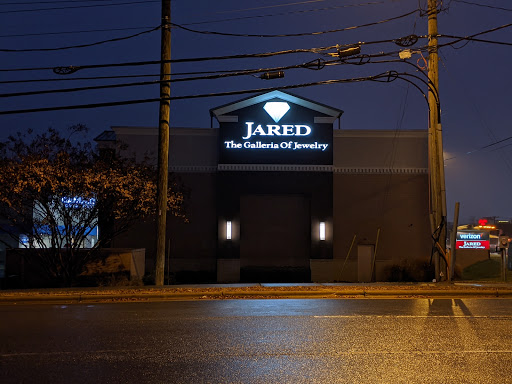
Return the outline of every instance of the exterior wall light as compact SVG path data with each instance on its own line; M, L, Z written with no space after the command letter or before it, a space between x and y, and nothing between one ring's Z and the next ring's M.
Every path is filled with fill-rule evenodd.
M231 240L232 238L232 222L230 221L226 221L226 240Z
M325 241L326 239L325 222L320 222L319 225L319 240L321 241Z

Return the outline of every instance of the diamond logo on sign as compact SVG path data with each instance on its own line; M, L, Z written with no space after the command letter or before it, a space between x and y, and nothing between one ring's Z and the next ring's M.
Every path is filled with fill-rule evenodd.
M278 123L281 118L289 111L290 107L287 102L267 102L263 107L265 111L269 114L276 123Z

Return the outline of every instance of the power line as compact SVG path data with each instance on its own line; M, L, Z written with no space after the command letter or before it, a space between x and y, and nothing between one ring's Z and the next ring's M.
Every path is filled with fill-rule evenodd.
M326 61L322 59L318 59L305 63L286 66L267 68L230 70L216 71L191 72L177 73L172 73L172 76L197 75L199 74L204 76L197 77L179 78L173 78L169 81L176 82L209 79L216 79L226 77L246 75L275 71L302 68L316 70L322 69L326 66L341 63L337 60ZM39 82L62 81L104 80L108 80L124 78L155 77L160 78L161 74L140 74L136 75L99 76L95 77L64 78L50 79L34 79L14 80L0 81L0 84L31 83ZM164 77L171 74L163 74ZM210 73L214 75L206 75Z
M177 82L218 79L223 78L239 76L245 76L276 71L282 71L292 69L301 69L320 70L328 66L333 66L345 64L355 64L337 59L326 61L322 59L318 59L306 63L277 67L230 71L222 71L225 73L192 77L178 78L173 78L170 80L160 80L141 82L123 83L70 88L47 90L30 91L0 94L0 98L39 95L43 94L76 92L92 90L137 86L154 85L164 82ZM141 77L145 76L158 77L162 77L159 75L129 75L131 76L94 77L71 79L65 78L61 80L85 80L110 79L128 77ZM368 61L362 64L393 63L404 62L401 60L385 60L372 62ZM31 80L13 80L11 81L0 82L0 84L11 83L18 83L35 82ZM418 78L413 75L404 74L401 76L411 76ZM53 79L45 79L41 81L50 81ZM382 53L377 54L380 57ZM368 60L372 57L368 56ZM168 76L166 74L161 76Z
M341 61L337 59L326 61L320 58L305 63L287 66L251 69L240 69L207 71L183 72L173 72L171 82L187 81L209 79L214 79L233 76L249 75L257 73L263 73L267 72L301 68L313 70L317 70L322 69L327 66L346 65L380 64L389 63L402 63L409 64L416 68L415 65L401 59L372 61L370 60L375 57L381 57L385 55L393 55L398 52L381 53L370 55L353 56ZM142 74L126 75L104 76L78 77L63 77L47 79L29 79L0 81L0 84L12 84L27 83L50 82L73 81L100 80L107 80L148 77L160 78L160 74ZM204 75L199 77L182 78L176 79L175 76L189 76L192 75ZM348 61L355 59L360 60L357 62Z
M477 152L491 147L499 144L512 139L512 135L508 137L494 142L465 153L464 155L469 155ZM444 160L446 161L451 160L456 158L459 156L453 156L451 157ZM504 146L497 149L495 150L498 150L505 147L506 146Z
M180 25L187 26L191 25L210 24L231 21L245 20L247 19L262 18L295 14L332 10L342 8L364 6L369 5L382 4L386 2L380 1L378 2L370 2L358 4L353 4L320 8L277 13L269 14L229 18L214 20L210 20L197 22L185 23ZM9 37L17 37L40 36L51 35L74 34L86 33L103 32L144 29L151 28L147 26L145 27L117 28L98 29L74 31L51 32L41 33L16 34L4 35L0 35L0 38Z
M241 12L257 10L261 9L265 9L281 7L307 4L327 1L329 0L309 0L305 1L290 3L280 4L274 5L264 6L249 8L234 10L224 11L218 12L221 13L230 13Z
M61 67L44 67L22 68L0 69L0 72L10 72L33 71L52 70L56 73L61 74L68 74L73 73L81 69L93 69L113 67L139 66L150 65L156 65L162 63L158 60L153 61L131 62L77 66ZM178 63L199 61L232 59L245 58L253 58L251 57L261 58L284 54L306 52L319 53L323 50L333 49L337 46L318 48L302 50L294 50L269 53L239 55L201 58L177 59L170 60L171 63ZM389 52L382 52L375 54L366 54L348 57L342 61L345 64L360 65L367 63L372 58L396 55L401 51L393 51ZM66 80L90 80L108 78L137 77L144 77L149 75L129 75L125 76L90 77L84 78L70 78ZM220 70L218 71L205 71L195 72L173 73L172 76L213 73L229 73L233 70ZM56 79L39 79L34 80L16 80L0 82L4 84L19 82L42 81L51 81ZM426 46L415 49L415 51L426 50ZM347 60L360 60L357 62L350 62ZM400 62L407 62L399 59Z
M465 4L488 8L512 12L512 9L500 7L484 4L480 4L469 1L463 0L451 0L458 3L463 3Z
M452 42L438 45L438 49L439 48L446 46L452 45L464 40L470 40L477 36L497 31L503 29L508 28L512 26L512 22L498 27L493 28L480 32L476 33L472 35L461 38L456 38L458 39Z
M245 58L264 58L274 56L299 53L320 53L324 51L337 48L335 45L326 47L302 49L297 49L280 51L251 54L243 54L224 56L202 57L196 58L174 59L169 60L172 63L197 62L215 60L242 59ZM140 66L161 64L161 60L155 60L153 61L144 61L134 62L116 63L89 65L78 66L58 67L18 68L10 69L0 69L0 72L27 71L52 70L59 74L70 74L82 69L92 69L112 67Z
M472 42L470 41L492 44L510 46L512 46L512 43L507 42L503 42L491 40L479 39L468 37L455 36L451 35L447 35L443 34L444 35L438 35L439 38L446 38L459 39L459 41L463 40L467 40L467 42Z
M401 46L408 46L415 43L420 38L426 38L426 36L418 36L413 35L395 39L381 40L377 41L361 42L354 44L335 45L323 47L302 49L296 49L270 52L251 54L244 54L220 56L201 57L197 58L173 59L169 62L173 63L196 62L215 60L241 59L248 58L263 58L281 55L300 53L312 53L321 54L328 50L337 49L342 49L345 47L352 47L358 45L365 45L383 43L388 43L392 42ZM61 74L70 74L82 69L92 69L112 67L154 65L162 63L158 60L153 61L147 61L101 64L76 66L46 67L18 68L0 69L0 72L38 71L43 70L52 70L56 73ZM387 54L378 54L382 56ZM366 57L364 55L360 57Z
M156 3L161 1L159 0L146 0L142 1L136 1L120 3L111 4L91 5L74 6L64 7L41 8L21 10L16 10L0 11L0 14L18 13L31 12L50 11L70 9L90 8L101 7L117 6L124 5L139 4Z
M61 47L51 48L41 48L19 49L1 49L0 47L0 52L11 52L9 53L18 52L42 52L66 50L70 49L90 47L108 43L126 40L140 36L144 34L150 33L160 29L162 27L158 26L149 30L143 31L136 34L131 35L123 37L109 39L92 43L77 45Z
M318 70L323 69L325 66L335 64L342 64L337 60L325 61L320 59L307 63L280 67L256 69L229 73L202 76L182 78L174 78L170 80L160 80L140 82L124 83L70 88L47 90L30 91L0 94L0 98L38 95L56 93L66 93L93 90L137 86L154 85L166 82L177 82L203 80L217 79L238 76L244 76L275 71L279 71L291 69L296 69L300 68ZM169 74L164 74L161 76L166 76ZM22 82L28 82L26 79Z
M396 52L380 53L372 55L367 55L350 57L342 61L338 59L330 60L316 59L306 63L286 66L252 69L236 69L230 70L208 71L186 72L172 73L171 82L176 82L215 79L228 77L250 75L258 73L262 73L292 69L301 69L319 70L329 66L346 65L383 64L396 63L410 64L417 69L415 65L401 59L371 61L372 58L395 54ZM98 76L90 77L81 77L73 78L63 77L51 79L28 79L0 81L0 84L12 84L27 83L50 82L73 81L100 80L109 80L129 78L136 78L147 77L160 78L161 74L137 74L135 75ZM38 93L26 92L27 93L13 94L9 94L9 96L26 96ZM175 78L175 76L185 76L188 75L203 75L203 76L183 78ZM54 91L40 91L46 93L56 93L61 91L59 89ZM77 88L72 91L88 90L93 88ZM125 83L125 87L137 84ZM358 59L358 62L348 61L352 59ZM1 94L0 97L6 97Z
M55 0L51 1L43 1L21 2L5 2L1 4L0 5L0 6L11 5L24 5L45 4L51 4L72 3L89 3L93 2L120 1L122 0Z
M146 30L154 27L146 26L144 27L135 27L119 28L97 29L92 30L70 31L53 32L37 33L18 34L0 35L0 38L15 37L21 37L40 36L53 35L76 34L84 33L105 32L117 31L134 30Z
M179 96L174 96L167 99L172 100L176 100L224 96L237 95L251 93L261 93L276 90L301 88L319 85L360 82L364 81L387 82L391 82L399 78L399 74L395 72L385 72L377 75L357 78L328 80L301 84L298 84L278 87L262 88L249 90L231 91L216 93ZM60 110L83 109L89 109L103 107L117 106L138 104L156 102L160 102L163 98L151 98L149 99L143 99L129 100L117 102L112 102L89 104L39 108L16 110L0 111L0 115L28 113L54 111Z
M75 72L82 69L91 69L115 67L140 66L149 65L157 65L161 64L161 60L155 60L153 61L145 61L133 62L115 63L90 65L59 67L44 67L20 68L0 69L0 72L38 71L45 70L55 70L60 69L63 71L67 68L69 72L67 74ZM251 58L255 57L257 58L270 57L276 55L281 55L294 53L307 52L319 53L309 49L303 50L293 50L274 52L251 54L245 54L226 56L204 57L199 58L177 59L171 59L170 63L198 62L212 60L221 60L232 59ZM335 48L335 46L325 47L326 50Z
M329 0L308 0L310 1L305 1L290 3L280 4L274 5L264 6L249 8L234 10L222 11L216 13L232 13L250 11L261 9L266 9L280 7L298 5L328 1ZM363 5L379 4L383 4L387 1L376 1L374 2L366 3L351 5L341 6L343 7L347 7ZM401 1L399 0L386 0L389 1Z
M172 26L179 28L186 31L200 34L217 35L223 36L242 37L267 37L271 38L280 37L290 37L309 36L325 34L345 31L350 30L377 25L392 21L406 17L415 13L419 11L419 8L405 14L375 22L360 25L337 29L324 31L312 32L306 33L284 34L242 34L232 33L213 31L201 31L189 28L179 24L171 23Z
M474 105L469 106L477 116L477 121L478 119L480 124L487 132L489 137L494 141L499 141L493 130L489 125L485 123L483 116L479 109L478 103L475 102L475 100L469 100ZM501 157L502 162L506 165L507 170L510 174L512 167L509 157L502 153L498 153L499 157ZM471 97L472 95L471 89L468 89L465 82L463 82L457 87L462 87L462 95L466 98ZM450 73L450 71L446 63L446 57L443 62L443 66L449 75L448 78L453 81L456 81L456 77L454 73ZM449 159L455 158L456 156ZM474 99L474 94L472 98Z
M370 5L384 4L384 1L374 1L376 2L371 2L356 4L351 4L319 8L292 11L277 13L258 15L229 18L214 20L210 20L197 22L185 23L180 25L187 26L191 25L210 24L231 21L248 20L246 19L262 18L278 16L283 16L295 14L314 12L331 10L343 8L356 7L360 7Z
M109 89L134 86L150 85L154 85L159 84L163 82L169 82L169 80L156 80L153 81L125 83L104 85L100 85L84 87L80 87L59 89L48 90L30 91L23 92L9 93L0 94L0 98L26 96L40 95L44 94L61 93L66 93L83 91L105 89ZM170 81L176 81L175 79Z
M0 81L0 84L12 84L27 83L50 82L73 81L96 80L105 80L127 78L154 77L158 78L161 74L139 74L137 75L127 75L105 76L85 77L71 78L65 77L41 79L32 79L12 80ZM178 74L172 73L173 76L180 75Z

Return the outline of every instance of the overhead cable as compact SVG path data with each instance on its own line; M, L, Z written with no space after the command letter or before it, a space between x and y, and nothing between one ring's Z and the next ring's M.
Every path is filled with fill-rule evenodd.
M298 49L252 54L243 54L224 56L219 56L181 59L171 59L169 63L198 62L216 60L240 59L245 58L261 58L282 55L300 53L318 53L335 48L337 46L330 46L328 47L302 49ZM58 67L53 68L53 71L58 74L70 74L83 69L92 69L110 67L133 66L156 64L160 64L164 61L157 60L157 61L134 62L124 63L105 64L93 65Z
M419 8L405 14L375 22L354 26L349 27L330 30L314 32L303 33L285 34L243 34L233 33L214 31L203 31L192 29L176 23L171 23L172 26L186 31L200 34L215 35L225 36L240 37L263 37L267 38L290 37L310 36L317 35L339 32L372 26L392 21L406 17L418 12Z
M481 35L497 31L503 29L507 28L512 27L512 23L510 23L497 27L493 28L480 32L476 33L472 35L461 38L457 38L457 40L453 41L452 42L438 45L438 49L445 46L449 46L465 40L470 40L475 37Z
M140 74L136 75L126 75L104 76L78 77L59 77L55 78L35 79L26 79L10 80L0 81L0 84L6 84L27 83L50 82L73 81L98 80L108 80L125 78L129 78L152 77L159 78L161 74ZM175 76L178 75L174 73L171 75Z
M184 23L180 25L186 26L217 23L250 19L271 17L313 12L332 10L342 8L363 6L381 4L386 3L383 1L374 1L376 2L371 2L356 4L352 4L328 7L311 9L301 10L286 12L269 14L248 16L201 21L197 22ZM133 30L137 30L152 28L151 27L144 27L113 28L70 31L52 32L17 34L0 35L0 38L15 37L42 36L49 35L81 34L82 33L107 32L112 31ZM16 3L7 3L11 5Z
M0 5L25 5L44 4L51 4L72 3L86 3L97 2L116 1L122 1L120 0L51 0L49 1L36 1L24 2L20 1L16 2L5 2L1 4Z
M512 42L505 42L490 40L473 38L471 37L465 37L442 34L437 36L439 37L437 38L447 38L458 39L457 43L458 42L463 40L467 40L468 42L472 42L470 41L485 43L499 45L512 46Z
M76 92L83 91L126 87L152 85L170 82L178 82L202 80L215 79L238 76L243 76L261 73L266 73L274 71L282 71L290 69L296 69L300 68L317 70L323 68L327 65L334 63L340 64L338 60L326 61L322 59L318 59L310 62L296 65L270 68L264 68L228 73L191 77L179 78L173 78L169 80L159 80L140 82L123 83L91 86L59 89L42 90L0 94L0 98L39 95L43 94ZM163 75L158 77L168 76L168 74ZM25 80L21 82L29 82Z
M343 8L364 6L371 5L384 4L384 1L374 1L376 2L371 2L356 4L350 4L335 6L320 8L309 9L284 12L268 14L236 17L222 19L212 20L208 20L196 22L185 23L180 25L187 26L191 25L210 24L224 22L233 21L237 21L251 19L271 17L280 16L285 16L295 14L306 13L331 10Z
M252 69L238 69L210 71L180 72L174 72L170 74L165 74L162 76L173 75L171 82L187 81L219 78L226 77L248 75L255 73L283 70L305 68L303 69L318 70L327 66L346 65L360 65L360 62L353 62L346 60L341 61L337 59L331 60L325 60L320 58L301 64L277 67ZM143 74L125 75L103 76L79 77L64 77L41 79L28 79L0 81L0 84L33 83L44 82L78 81L97 80L110 80L128 78L136 78L147 77L160 78L161 74ZM371 61L372 58L377 56L368 55L364 55L364 64L404 63L411 65L417 69L415 65L401 59L385 60ZM176 76L189 76L192 75L204 75L199 77L179 78L177 80ZM382 57L381 53L377 57ZM424 76L428 76L421 72ZM347 59L354 59L352 57Z
M239 55L216 57L200 58L178 59L171 59L170 63L194 62L198 61L231 59L253 57L266 57L284 54L305 52L320 53L324 50L333 49L340 46L332 46L330 47L318 48L302 50L302 49L277 52L272 53ZM152 61L148 62L136 62L112 64L94 65L59 67L52 68L54 72L61 75L71 74L82 69L94 69L107 67L134 66L154 64L160 64L162 61ZM392 51L390 52L381 52L374 54L367 54L359 55L343 58L343 63L360 65L375 57L383 57L387 56L398 55L399 51ZM359 63L347 62L348 59L359 60ZM428 46L424 46L416 50L426 50ZM308 68L311 69L312 65ZM315 62L316 60L311 61Z
M512 135L508 137L491 143L476 149L467 152L463 155L469 155L491 147L496 145L501 144L501 143L512 139ZM459 156L453 156L451 157L444 160L446 161L451 160L456 158ZM495 149L496 151L508 146L512 144L508 144L506 145Z
M104 7L124 5L138 4L159 3L162 1L158 0L144 0L142 1L141 0L137 1L128 2L120 3L103 4L95 5L88 5L72 6L60 7L44 8L40 8L20 10L16 10L0 11L0 14L19 13L31 12L50 11L60 10L73 9L87 8Z
M465 0L451 0L458 3L462 3L476 6L483 7L500 10L511 12L512 12L512 9L508 8L499 7L486 4L481 4Z
M241 9L231 10L218 12L221 13L232 13L257 10L273 8L291 6L307 4L327 1L329 0L307 0L305 1L304 1L289 3L270 5L256 7Z
M343 47L347 47L354 46L354 44L346 44L342 45L335 45L323 47L302 49L297 49L278 51L249 54L243 54L220 56L214 56L193 58L175 59L170 59L170 63L200 62L204 61L238 59L253 58L263 58L288 54L305 53L315 53L320 54L326 51ZM72 66L46 67L18 68L8 68L0 69L0 72L42 71L45 70L52 70L56 73L61 74L70 74L82 69L93 69L113 67L143 66L148 65L158 65L162 63L159 59L152 61L146 61L132 62L99 64ZM380 43L393 42L401 46L404 44L398 44L405 39L414 36L418 38L424 38L427 36L419 36L411 35L404 38L365 42L360 42L356 44L366 45ZM382 56L386 54L378 54Z
M144 34L150 33L160 29L162 27L158 26L149 30L143 31L136 34L123 37L109 39L92 43L77 45L61 47L51 48L41 48L19 49L4 49L0 48L0 52L29 52L56 51L88 47L95 46L107 43L115 42L129 39L134 38L140 36Z
M169 98L155 98L130 100L115 102L111 102L88 104L38 108L0 111L0 115L27 113L79 109L90 109L95 108L128 105L147 103L158 102L165 100L176 100L200 98L226 96L253 93L261 93L276 90L293 89L321 85L369 81L382 82L391 82L399 78L399 74L395 72L386 72L374 76L346 79L338 79L299 84L277 87L271 87L246 90L221 92L217 93L177 96L173 96Z
M299 49L280 51L251 54L243 54L224 56L203 57L195 58L175 59L171 59L169 63L197 62L215 60L240 59L247 58L261 58L287 54L302 53L319 53L326 50L333 49L336 47L335 45L327 47L312 48L306 49ZM163 62L159 60L154 60L152 61L126 62L122 63L97 64L91 65L72 66L52 67L15 68L0 69L0 72L36 71L47 70L60 70L63 72L73 73L81 69L92 69L112 67L140 66L149 65L158 65Z
M55 35L76 34L85 33L108 32L115 31L138 30L146 30L154 27L144 26L146 27L138 27L116 28L99 29L87 30L65 31L57 32L44 32L21 34L14 34L0 35L0 38L21 37L40 36Z

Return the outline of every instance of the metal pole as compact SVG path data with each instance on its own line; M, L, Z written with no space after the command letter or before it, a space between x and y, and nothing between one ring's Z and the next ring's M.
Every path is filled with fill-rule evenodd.
M507 249L506 248L502 248L501 250L502 266L502 280L505 281L506 281L506 253Z
M374 249L373 259L372 263L371 274L371 279L373 282L373 275L375 270L375 266L377 250L379 241L380 233L380 228L378 228L377 232L375 248Z
M450 241L451 245L450 271L449 272L449 280L453 279L454 275L454 270L456 259L456 238L458 223L459 216L460 204L459 202L456 202L455 207L454 217L453 228Z
M352 241L352 242L348 251L344 262L341 269L340 276L340 280L342 279L342 275L346 264L351 252L356 239L356 234L354 234Z
M157 206L157 238L155 264L155 285L163 287L164 281L166 234L167 200L168 176L169 136L170 100L170 78L171 38L170 17L171 19L171 4L170 0L162 0L161 53L160 79L165 81L160 82L160 97L161 97L159 115L158 165Z

